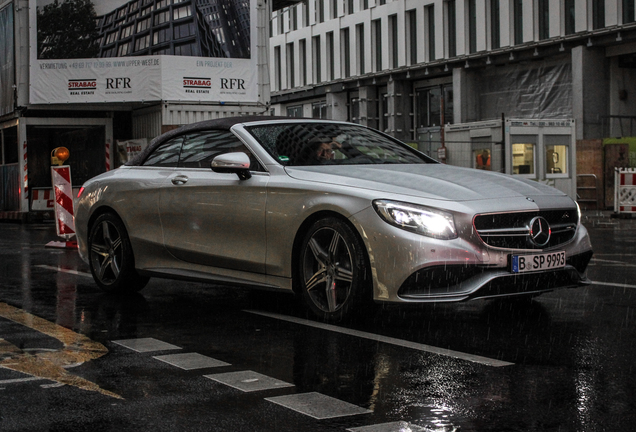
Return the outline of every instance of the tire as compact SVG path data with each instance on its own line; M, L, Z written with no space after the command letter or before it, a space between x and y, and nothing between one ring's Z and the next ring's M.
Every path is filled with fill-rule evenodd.
M114 293L136 292L142 289L148 282L150 278L140 276L135 269L134 256L128 235L122 221L113 213L106 213L99 216L91 228L89 236L89 265L96 284L105 292Z
M303 241L298 263L298 278L303 299L310 310L319 318L325 321L337 322L349 315L357 308L361 310L365 303L371 301L370 279L365 250L362 243L349 225L336 218L325 218L314 223L308 231Z

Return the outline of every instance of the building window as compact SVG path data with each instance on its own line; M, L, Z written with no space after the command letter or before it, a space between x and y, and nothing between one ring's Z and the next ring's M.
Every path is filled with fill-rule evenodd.
M130 25L128 26L123 28L121 32L121 39L124 39L131 36L133 32L134 25Z
M382 70L382 41L381 20L377 19L372 21L372 42L376 48L373 52L373 63L375 67L375 71L377 72Z
M349 14L349 15L354 13L354 0L347 0L347 14Z
M490 27L491 45L491 49L496 49L500 47L500 0L490 0Z
M326 101L321 101L312 104L312 118L319 119L326 119L327 117L327 106Z
M446 18L447 28L448 52L449 57L456 57L456 7L455 0L449 0L446 4L447 20Z
M357 54L358 64L358 75L362 75L366 73L365 67L366 59L365 53L366 53L365 47L365 43L364 24L357 24L356 27L357 49L358 50Z
M159 29L154 31L153 36L153 45L156 45L170 40L170 28L162 28L164 29Z
M513 14L514 36L514 45L523 44L523 0L513 0Z
M436 57L435 48L435 23L434 4L429 6L425 7L425 17L427 24L426 34L427 36L428 58L429 61L433 61Z
M275 76L276 90L282 90L282 81L281 58L281 49L279 45L274 48L274 60Z
M389 39L391 66L393 68L397 68L399 59L398 58L398 23L397 14L388 16L389 28Z
M160 9L169 5L169 0L158 0L155 5L155 10L156 10Z
M310 21L309 10L308 0L306 0L305 2L304 0L302 7L303 7L303 11L304 23L303 22L304 27L308 27L310 25Z
M406 28L407 32L406 37L408 57L409 65L413 65L417 64L417 18L415 10L410 10L406 12L407 27Z
M107 37L106 42L107 45L113 43L117 40L117 32L115 31L116 32L109 33Z
M117 56L120 57L126 56L128 53L129 55L131 43L129 42L119 45L117 53Z
M300 67L299 74L301 82L299 83L302 87L308 84L307 79L307 56L306 39L301 39L299 42L299 58L300 62L299 67Z
M183 23L185 24L175 25L174 28L174 39L180 39L189 37L195 34L195 30L194 23Z
M593 29L599 29L605 27L605 0L593 0L593 9L592 13L593 19Z
M18 164L19 159L18 129L16 125L5 129L0 129L0 165Z
M326 35L327 42L326 44L328 69L328 73L327 80L335 80L335 54L334 33L329 31Z
M152 7L150 6L141 10L141 11L140 15L143 16L147 15L152 11Z
M295 6L294 5L291 9L291 30L294 31L298 29L298 18L297 7Z
M303 108L302 104L297 106L286 107L287 113L287 117L303 117Z
M437 127L443 124L448 124L453 122L453 97L452 84L443 85L428 88L418 89L415 93L415 128Z
M135 40L135 52L137 52L145 49L149 47L150 45L150 35L145 35Z
M333 19L337 18L338 14L338 1L336 0L331 0L331 11L330 15L331 19Z
M544 40L549 38L549 0L539 0L538 2L539 38L540 40Z
M187 44L177 45L174 47L175 55L184 56L196 56L199 54L195 44L194 43L191 43Z
M320 36L313 36L312 39L313 73L314 79L314 83L318 83L322 82L321 71L321 49Z
M623 24L634 22L636 18L635 15L635 4L634 0L623 0L622 3L623 8L622 14L623 20Z
M341 56L343 68L342 75L346 78L351 76L350 37L350 32L349 28L341 29ZM331 80L335 79L332 75Z
M535 177L535 158L536 136L511 136L512 148L512 166L513 174L530 176Z
M156 26L169 21L169 11L164 11L162 12L156 13L154 16L154 25Z
M477 169L492 171L491 164L491 151L490 146L486 146L480 143L473 143L473 167Z
M475 53L477 50L477 38L476 5L476 0L467 0L468 12L468 41L469 53Z
M175 9L173 9L173 20L177 20L189 17L192 15L191 7L190 5L186 5Z
M284 33L284 11L280 10L282 11L278 11L277 20L277 21L278 27L277 25L278 30L278 34L280 35Z
M544 142L546 153L546 176L549 177L553 175L557 176L568 174L568 155L570 136L562 135L544 135Z
M294 44L289 42L286 46L286 51L287 63L286 67L287 73L287 80L288 84L287 88L295 88L295 71Z
M564 26L565 26L564 30L566 35L575 34L575 0L564 0Z
M149 18L142 20L137 22L136 31L136 33L139 33L144 31L150 28L150 23L151 19Z

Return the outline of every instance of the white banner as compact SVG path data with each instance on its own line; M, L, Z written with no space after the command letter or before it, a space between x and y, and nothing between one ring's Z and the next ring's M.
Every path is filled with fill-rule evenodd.
M117 140L119 163L124 164L140 153L148 146L148 141L147 137L142 139L137 139L121 141Z
M256 9L255 0L249 2L249 14L241 14L244 3L234 0L223 0L225 17L212 21L208 10L212 2L185 0L177 3L153 0L147 2L114 0L95 1L81 0L60 0L58 4L48 0L29 0L30 14L30 32L31 42L30 93L30 104L172 101L255 103L259 100L255 37ZM85 20L80 34L67 35L65 21ZM236 16L242 16L241 25L233 25ZM52 24L50 16L63 16ZM95 40L94 44L82 43L85 39ZM61 4L69 5L62 13ZM192 56L193 51L205 56ZM142 55L130 56L138 52Z

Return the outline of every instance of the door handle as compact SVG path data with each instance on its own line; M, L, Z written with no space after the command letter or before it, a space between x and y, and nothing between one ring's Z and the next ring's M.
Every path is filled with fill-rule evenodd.
M181 185L185 184L189 180L187 176L183 175L178 175L171 179L172 184L177 185Z

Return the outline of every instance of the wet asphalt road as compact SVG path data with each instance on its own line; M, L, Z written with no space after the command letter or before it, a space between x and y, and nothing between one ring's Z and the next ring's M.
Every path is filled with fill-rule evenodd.
M338 327L324 326L311 319L294 299L285 295L154 279L138 296L122 297L103 295L91 281L88 268L73 251L43 247L56 238L53 226L0 224L0 431L388 431L604 431L633 431L636 427L636 220L613 219L589 212L585 219L596 252L587 275L596 283L590 287L549 293L527 303L484 301L413 308L379 308Z

